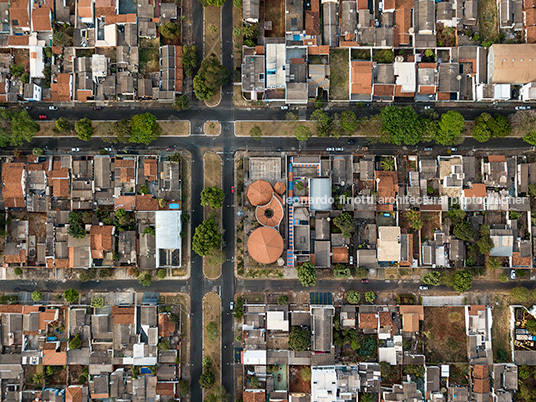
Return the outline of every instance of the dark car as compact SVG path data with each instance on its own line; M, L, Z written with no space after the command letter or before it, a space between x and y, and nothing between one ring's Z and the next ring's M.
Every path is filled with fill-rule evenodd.
M356 140L352 139L351 139L346 142L350 145L352 145L356 144Z
M99 110L103 109L102 108L101 106L94 106L93 109L98 111Z
M47 118L47 116L45 115L39 115L38 118L40 120L46 120Z
M33 108L30 106L25 106L24 109L26 110L30 110Z

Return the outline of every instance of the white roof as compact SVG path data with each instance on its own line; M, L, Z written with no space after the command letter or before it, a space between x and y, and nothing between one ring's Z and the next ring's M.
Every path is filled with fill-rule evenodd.
M44 78L43 70L45 66L44 62L43 51L43 47L37 46L33 46L29 48L30 58L30 78Z
M401 231L400 227L396 226L383 226L378 228L377 258L379 262L399 262L401 254L401 248L400 239Z
M284 319L284 311L267 311L267 317L266 321L267 325L267 330L272 330L289 331L289 321Z
M336 371L334 366L319 366L311 368L311 401L333 402L337 401L337 378Z
M266 350L245 350L244 352L243 350L242 360L243 360L242 364L245 365L266 365Z
M401 92L415 92L416 88L416 72L415 63L411 62L394 62L394 74L396 78L396 85L402 85Z
M286 83L284 66L286 57L286 43L266 43L266 88L284 87Z
M155 211L155 240L157 249L168 249L172 250L181 248L181 240L180 236L181 228L181 211Z

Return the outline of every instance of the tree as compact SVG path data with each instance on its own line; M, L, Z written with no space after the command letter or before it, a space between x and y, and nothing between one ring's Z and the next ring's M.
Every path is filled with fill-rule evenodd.
M162 130L156 119L154 115L150 113L144 113L133 116L130 122L130 130L131 134L128 140L133 143L142 143L146 145L159 138L161 134Z
M29 83L29 79L30 77L28 72L24 72L21 76L20 78L21 82L22 85Z
M221 234L214 218L209 218L196 228L193 238L192 244L192 248L195 252L201 256L207 256L211 251L220 247L222 235Z
M260 382L258 378L258 377L255 376L251 378L250 383L250 387L253 389L255 389L259 388Z
M343 237L347 238L351 238L352 234L354 231L354 224L352 216L348 212L344 212L338 216L333 219L333 224L340 230Z
M499 276L499 281L502 283L507 283L509 280L508 274L503 272Z
M31 294L31 296L32 300L36 302L41 301L43 296L41 291L37 290Z
M346 278L350 277L351 273L350 268L341 264L338 264L334 267L333 272L333 276L336 278Z
M356 116L354 112L347 110L349 111L343 111L340 115L340 125L343 131L348 135L350 135L354 133L357 127L357 120Z
M523 137L523 140L531 145L536 145L536 131L532 131L528 133Z
M289 336L289 340L288 345L291 350L298 352L304 351L310 349L311 345L311 332L307 329L296 326L292 326Z
M165 352L170 350L171 348L171 344L169 340L167 339L162 339L162 340L158 342L157 347L158 350L161 351Z
M511 290L510 295L511 299L515 302L522 303L526 302L530 296L530 290L525 287L516 287Z
M303 287L316 286L316 270L313 264L308 261L297 267L297 275Z
M91 299L90 306L93 308L103 308L105 305L105 301L104 297L95 297Z
M412 230L418 231L423 227L423 223L420 217L420 212L415 210L410 210L406 212L406 216L410 221L410 226Z
M459 141L465 127L465 120L463 116L457 111L451 110L441 115L438 128L438 132L435 138L435 141L442 145L453 145Z
M454 208L447 211L447 216L453 219L453 221L457 223L464 220L466 216L466 212L458 208Z
M91 120L85 117L76 122L75 125L75 130L77 133L78 138L84 141L86 141L90 140L94 131Z
M207 369L203 373L200 377L199 382L200 386L204 389L208 389L212 387L214 385L215 381L215 374L211 369Z
M233 6L239 9L243 8L242 7L242 0L233 0Z
M233 315L236 319L240 319L242 318L244 313L243 306L244 302L244 298L240 297L238 297L235 303L234 309L233 311Z
M289 301L289 299L288 295L283 295L279 297L277 303L279 305L287 305Z
M82 344L81 337L80 339L80 334L77 333L74 337L69 340L69 349L71 350L75 350L81 348Z
M415 145L420 141L422 136L421 127L417 114L414 109L410 106L400 108L393 106L389 106L382 109L380 113L380 119L382 126L382 133L387 137L388 141L398 145L406 144L407 145Z
M151 284L152 279L150 274L148 273L144 273L138 276L138 282L143 286L150 286Z
M225 67L221 63L215 54L211 54L201 62L201 66L193 81L194 90L196 97L200 100L210 100L214 95L214 91L225 83L229 75L229 73Z
M42 385L44 378L44 374L42 373L37 373L33 375L31 379L32 383L36 384L37 385Z
M361 296L359 292L357 291L351 290L347 292L346 297L346 301L351 304L359 304Z
M212 388L209 393L205 397L203 401L204 402L229 402L230 396L227 392L225 388L220 384L218 384Z
M373 291L368 291L366 292L365 293L365 301L369 303L373 303L375 300L377 296L376 295Z
M165 269L159 269L157 272L157 277L160 279L165 279L167 275L167 273Z
M319 137L325 137L329 136L331 129L332 119L327 113L320 109L316 109L311 116L311 120L316 121L316 127L317 133Z
M380 164L383 171L394 171L395 167L395 163L394 158L390 157L384 157L386 158L382 158Z
M26 110L23 110L19 112L13 112L11 115L11 133L9 141L10 145L15 146L21 146L25 142L30 142L33 138L35 134L39 131L39 126L28 114Z
M15 267L14 272L14 274L18 276L22 275L23 271L21 267Z
M201 195L201 206L208 206L212 209L222 208L225 197L224 192L220 188L213 186L215 187L207 187L202 190Z
M367 277L368 275L368 270L364 267L356 267L354 274L354 277L358 279L362 279Z
M78 239L84 238L86 235L86 231L83 225L82 221L81 216L78 212L73 211L69 213L69 226L67 232L71 237Z
M131 229L133 224L135 222L130 213L127 213L127 211L121 208L118 208L114 213L114 217L113 222L114 224L117 228L119 232L120 232Z
M70 131L72 127L70 121L63 117L61 117L56 120L56 129L60 132L65 132Z
M75 289L71 288L64 291L64 298L67 303L73 303L79 300L79 294Z
M54 46L65 47L67 47L72 46L73 42L72 43L72 38L64 32L63 31L55 30L53 36L53 42Z
M181 396L185 398L189 395L190 391L190 383L188 380L184 379L181 379L179 383L179 391Z
M256 125L252 127L249 132L250 137L257 141L261 140L263 134L261 128L257 125Z
M459 270L454 273L453 278L453 289L461 293L466 291L471 288L472 284L472 276L470 270Z
M12 76L19 77L23 74L25 70L24 66L16 64L10 66L10 73Z
M184 95L176 96L173 107L178 111L186 110L188 109L190 104L189 100L187 96L183 94Z
M476 243L478 247L481 254L485 255L489 254L494 245L493 241L490 237L490 227L486 224L482 224L479 228L479 238Z
M390 49L374 49L373 52L373 61L374 61L378 63L386 63L390 64L394 62L395 57L394 52Z
M475 124L472 133L472 137L476 140L480 142L485 142L489 140L491 138L492 134L491 130L490 130L482 116L478 116L475 120Z
M295 129L294 132L295 137L300 141L305 141L310 138L312 134L310 129L304 125L302 124L298 124Z
M433 272L426 273L423 277L422 279L423 283L434 286L439 286L441 283L441 272L437 271L431 271Z
M209 340L214 341L218 338L219 334L219 329L218 324L214 321L210 321L205 327L206 333Z
M44 154L44 152L42 148L36 148L38 147L34 148L33 147L32 154L32 155L36 156L40 156Z
M198 47L194 45L184 45L183 48L182 62L184 74L187 76L193 76L198 64L197 55Z
M461 240L468 241L473 239L475 234L472 225L466 221L463 221L457 224L456 224L453 230L453 232L454 236Z
M177 39L180 35L180 26L170 21L164 24L159 26L159 31L162 36L168 39L173 40Z

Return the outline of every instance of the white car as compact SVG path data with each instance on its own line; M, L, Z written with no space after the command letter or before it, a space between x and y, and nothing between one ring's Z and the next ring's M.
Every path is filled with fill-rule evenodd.
M112 148L107 147L105 148L103 149L108 152L112 152Z
M283 105L282 107L281 105L281 110L288 110L289 108L289 106L287 105Z
M329 152L334 152L335 150L335 148L333 147L330 147L326 148L326 151Z
M339 152L343 152L344 150L345 149L341 147L337 147L336 149L335 147L335 151Z
M71 152L79 152L80 150L81 149L77 147L73 147L72 149L71 147Z
M419 286L419 290L427 290L430 289L426 286L421 286L423 285Z
M424 106L424 110L429 110L433 107L430 106Z
M529 106L517 106L516 105L515 110L529 110L532 108Z
M516 278L516 272L513 268L510 273L510 278L511 280L515 280Z
M52 111L58 110L58 107L56 106L51 105L53 106L49 106L49 110L54 110Z
M230 310L233 311L234 307L234 303L232 300L230 303Z

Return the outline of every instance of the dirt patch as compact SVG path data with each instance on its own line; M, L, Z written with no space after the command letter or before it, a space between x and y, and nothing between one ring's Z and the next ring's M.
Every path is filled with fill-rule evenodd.
M38 237L45 237L46 233L46 229L47 213L31 213L29 217L29 235L35 235Z
M87 383L88 375L88 368L87 366L79 365L69 365L69 375L68 373L69 379L69 384L85 384Z
M222 172L222 162L220 156L213 152L206 152L203 157L204 163L204 187L210 187L215 186L221 188Z
M30 67L29 62L29 53L27 49L13 49L12 52L13 52L14 60L14 64L21 65L29 72Z
M433 240L434 232L442 227L440 222L441 220L440 212L421 212L421 218L423 225L421 232L422 237L422 241Z
M265 0L265 7L264 11L265 15L265 21L272 21L272 31L266 31L266 37L281 37L285 35L285 0Z
M310 371L310 367L306 366L290 366L289 371L290 378L289 381L289 391L299 393L309 393L311 388Z
M139 48L139 65L140 73L146 76L150 73L158 72L160 68L159 63L159 48Z
M204 9L204 39L205 37L204 45L204 52L205 58L213 52L221 61L221 7L211 6L206 6Z
M294 136L294 130L297 124L302 124L309 128L315 137L316 133L315 122L307 121L296 122L280 121L235 121L235 134L238 136L249 136L249 133L252 127L256 125L260 127L262 132L262 136Z
M221 134L221 126L220 122L216 121L208 121L204 123L204 131L206 135L210 135L215 136Z
M425 347L425 354L427 361L432 363L455 362L467 362L467 351L465 330L464 307L425 307L425 317L423 325L423 331Z
M162 136L186 136L190 135L190 122L186 120L168 120L164 121L157 121L162 129Z
M221 301L219 296L215 292L210 292L205 295L203 299L203 324L204 328L203 333L203 356L211 359L214 372L215 372L217 381L219 381L221 377L221 372L220 368L221 362ZM213 340L209 339L206 327L211 322L216 322L218 326L218 336Z
M329 58L330 66L330 99L335 100L349 100L349 49L331 49Z
M216 89L215 89L213 97L209 100L205 100L205 105L208 107L214 107L218 106L221 101L221 87L220 87Z
M492 312L493 321L492 330L494 361L501 361L500 357L504 360L504 352L506 352L507 362L511 361L510 338L509 330L510 326L510 317L509 300L508 296L502 295L496 295L495 298L496 303L493 305Z

